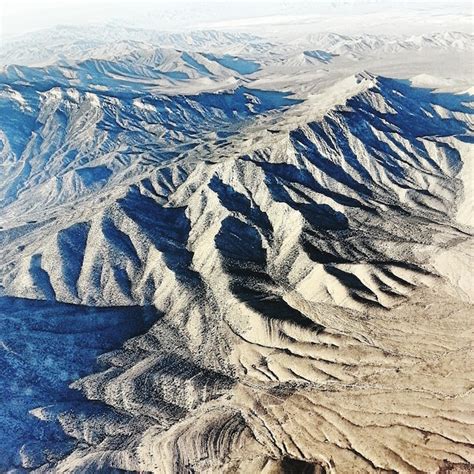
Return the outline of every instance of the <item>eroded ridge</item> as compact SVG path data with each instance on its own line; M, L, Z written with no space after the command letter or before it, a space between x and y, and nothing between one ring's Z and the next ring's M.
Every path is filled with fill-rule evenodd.
M472 96L432 92L404 82L364 73L348 79L356 92L317 119L305 115L291 130L257 131L244 155L224 154L187 163L173 162L151 169L95 200L89 210L39 224L24 235L19 227L4 231L7 255L13 255L2 268L3 287L12 295L93 306L152 305L161 316L147 333L127 341L122 349L100 356L104 369L73 383L88 399L108 405L100 416L52 407L41 409L41 416L55 417L77 442L74 451L53 466L59 472L110 469L169 472L434 472L454 466L464 469L474 462L472 446L472 374L468 372L471 341L469 264L472 253L471 232L465 208L466 184L462 176L472 135ZM52 466L39 462L31 466L46 471ZM21 258L7 251L22 246ZM457 261L454 269L445 262Z

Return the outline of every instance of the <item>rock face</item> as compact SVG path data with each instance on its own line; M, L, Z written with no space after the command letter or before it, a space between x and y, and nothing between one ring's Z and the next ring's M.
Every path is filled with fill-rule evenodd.
M26 442L17 465L40 472L91 472L118 470L149 472L440 472L467 469L474 460L472 445L472 375L469 371L472 283L469 273L473 251L467 171L472 154L472 96L420 89L407 82L361 72L335 86L350 92L319 116L288 94L251 87L171 97L156 95L136 84L125 94L123 82L108 82L108 92L92 91L89 83L82 89L57 65L40 77L35 69L6 70L0 104L10 120L1 124L1 157L5 175L0 194L3 211L1 281L3 295L45 301L42 311L54 318L75 306L120 317L146 307L151 319L117 338L128 339L122 347L99 356L99 367L77 376L71 386L83 394L80 404L44 403L32 412L38 419L56 421L73 440L54 455ZM80 75L84 64L72 70Z

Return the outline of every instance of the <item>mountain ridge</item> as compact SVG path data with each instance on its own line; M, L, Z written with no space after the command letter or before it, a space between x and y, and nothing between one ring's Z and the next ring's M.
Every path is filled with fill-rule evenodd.
M8 385L9 394L35 418L34 436L27 438L15 409L4 416L6 425L21 428L12 443L20 454L9 465L38 472L77 472L107 470L166 472L285 472L304 469L321 472L431 472L455 464L464 467L474 462L469 444L471 383L469 322L473 291L468 271L474 255L469 207L469 163L473 132L473 96L417 87L413 83L364 71L335 82L329 74L326 89L313 79L339 59L317 52L304 87L292 93L284 76L281 89L267 85L259 70L254 78L247 65L220 55L219 60L236 67L229 83L217 81L218 88L189 94L163 93L133 82L135 72L122 63L127 80L117 79L111 62L91 61L84 65L4 69L0 119L2 164L9 178L0 189L2 208L0 283L0 307L13 314L3 321L6 336L2 353L9 374L20 368L28 379L39 378L41 390L33 407L23 383ZM40 349L51 345L51 358L28 366L19 347L31 332ZM67 368L59 363L65 340L80 349L77 364ZM171 79L191 87L203 78ZM100 337L101 329L114 335L109 343Z

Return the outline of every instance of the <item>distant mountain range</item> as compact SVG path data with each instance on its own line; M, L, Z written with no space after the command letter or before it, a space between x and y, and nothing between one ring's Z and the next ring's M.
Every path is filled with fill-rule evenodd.
M394 37L368 34L353 36L344 35L331 32L305 35L288 43L283 43L276 38L271 40L247 33L232 33L205 30L182 33L165 33L152 30L120 27L98 27L59 27L52 29L40 30L9 41L4 44L0 53L0 65L14 64L18 65L41 66L52 64L61 60L74 61L88 59L98 59L111 60L128 57L150 65L159 65L166 53L162 49L167 49L198 53L210 53L248 58L253 60L291 56L309 50L320 50L327 53L359 58L369 53L373 54L431 49L446 50L452 49L470 52L474 51L474 35L460 32L452 32Z

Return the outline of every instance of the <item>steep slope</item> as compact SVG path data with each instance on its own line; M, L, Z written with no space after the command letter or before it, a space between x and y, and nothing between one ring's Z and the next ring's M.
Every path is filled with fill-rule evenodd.
M36 210L74 201L125 181L163 164L178 160L206 141L221 143L258 115L296 103L284 93L255 90L240 86L229 90L191 95L171 96L151 93L135 82L136 77L146 78L137 65L131 72L125 63L120 63L123 76L110 78L110 63L89 61L76 67L53 67L46 69L19 68L11 67L0 77L4 84L0 93L0 112L3 118L0 122L0 161L5 178L0 185L0 207L4 208L4 216L25 216ZM32 192L36 197L33 207L30 198ZM98 86L101 82L108 85L102 88Z
M471 223L457 212L465 203L463 176L472 140L472 96L436 93L407 83L364 73L349 80L357 92L316 120L310 115L299 117L296 128L255 131L253 150L238 156L167 163L147 169L71 215L52 214L52 219L2 231L5 259L1 271L3 289L7 295L94 306L152 305L161 317L147 333L127 342L122 349L100 357L105 369L73 383L87 398L109 406L100 416L52 406L35 412L39 417L57 419L68 434L77 440L76 449L55 467L60 473L113 468L157 472L287 471L309 469L321 472L432 472L444 466L474 463L468 407L472 374L466 373L470 300L473 293L468 269L472 250ZM34 467L48 470L47 458L38 458ZM117 412L134 421L133 426L117 419ZM445 263L456 260L455 270Z
M432 220L441 226L454 210L451 203L459 199L462 185L456 177L462 166L457 148L468 140L470 108L463 103L468 97L435 94L387 79L376 79L369 75L357 79L366 83L362 92L328 114L319 122L312 122L291 131L273 136L273 144L236 159L213 163L199 162L192 166L183 161L144 170L150 176L127 187L123 185L120 197L110 206L93 210L94 218L61 230L61 239L70 240L81 228L81 242L85 242L92 226L95 243L99 245L98 235L104 234L104 247L129 236L133 227L138 239L149 238L146 244L127 239L132 254L124 246L123 251L127 259L143 255L129 265L129 271L138 272L146 266L144 254L160 240L159 232L146 222L147 216L162 216L165 222L172 220L184 248L191 250L189 240L197 222L192 222L192 213L199 215L210 228L215 221L220 227L227 223L229 232L248 229L259 253L254 256L268 272L267 253L271 248L276 256L283 257L274 235L276 225L268 215L272 207L281 205L301 223L300 235L296 235L296 247L285 251L293 258L284 267L297 260L299 253L320 264L350 265L352 250L347 241L351 214L377 228L381 240L384 235L383 228L394 223L384 224L388 212L397 220L405 220L408 215L416 226L416 217ZM221 250L217 234L214 246L220 256L232 253L225 238ZM323 243L329 235L343 235L344 245L339 248L332 237L330 245ZM380 253L376 248L363 250L367 261L375 260ZM305 272L299 264L300 274L287 282L294 286ZM229 109L236 111L238 95L234 94L228 98L234 101ZM73 162L71 168L81 176L84 169ZM223 176L239 174L238 185ZM194 121L187 111L186 127L192 127ZM127 275L131 282L139 282L136 273ZM261 196L262 202L253 205L254 196ZM200 121L199 132L205 132L205 122ZM241 112L250 114L244 101ZM50 172L57 177L59 165ZM178 108L181 101L175 98L173 105ZM178 123L167 115L168 124ZM103 176L94 169L92 177ZM416 125L410 119L417 113ZM217 215L206 219L206 212ZM26 268L36 268L31 261ZM68 301L68 297L58 297L63 301ZM261 212L251 210L255 205ZM118 303L112 299L107 304Z

